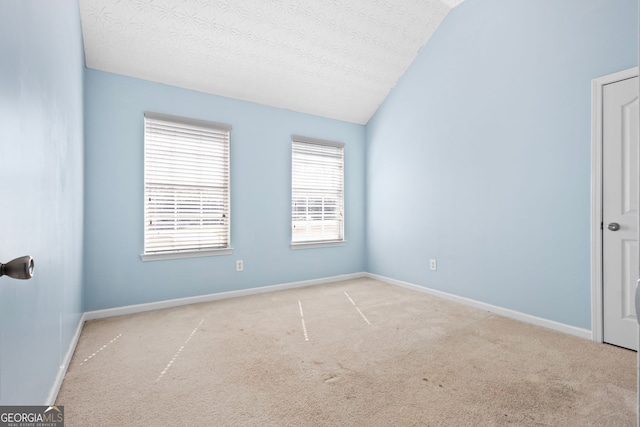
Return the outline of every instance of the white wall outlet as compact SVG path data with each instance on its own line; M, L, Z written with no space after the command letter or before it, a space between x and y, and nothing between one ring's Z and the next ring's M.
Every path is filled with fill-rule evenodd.
M430 270L435 271L437 270L437 263L435 259L430 259Z
M237 260L236 263L236 271L239 272L243 271L243 266L244 268L243 261L244 260Z

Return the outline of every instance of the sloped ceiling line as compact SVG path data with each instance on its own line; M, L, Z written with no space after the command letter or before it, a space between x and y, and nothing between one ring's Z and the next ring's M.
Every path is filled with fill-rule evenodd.
M367 122L451 9L463 0L175 0L80 0L81 17L87 67L213 94L360 124Z

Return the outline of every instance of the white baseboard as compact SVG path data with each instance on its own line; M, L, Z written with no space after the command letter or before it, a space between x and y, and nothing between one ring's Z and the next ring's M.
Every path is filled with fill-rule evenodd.
M360 272L317 279L260 287L189 297L148 303L93 311L89 311L85 313L85 320L90 320L155 310L191 304L200 303L224 299L277 291L310 286L329 283L345 280L349 280L364 277L366 273Z
M76 328L76 331L73 337L60 367L59 368L58 373L44 404L48 406L54 405L59 391L76 348L85 322L85 313L83 313Z
M591 331L573 326L508 309L467 298L428 288L423 286L401 281L370 273L365 273L365 276L374 279L390 284L421 292L462 304L494 313L509 318L564 333L589 340L593 339Z

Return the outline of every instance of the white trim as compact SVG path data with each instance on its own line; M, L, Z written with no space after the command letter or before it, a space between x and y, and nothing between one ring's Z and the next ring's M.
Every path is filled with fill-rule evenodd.
M638 76L639 67L634 67L619 72L596 78L592 80L592 91L591 120L592 128L591 137L592 145L591 180L591 318L592 340L597 342L603 343L603 288L602 265L603 261L602 244L602 177L602 98L603 86Z
M513 310L508 309L471 299L428 288L423 286L401 281L370 273L366 273L365 276L374 279L390 284L425 293L465 305L497 314L509 318L571 335L590 340L592 337L589 330L534 316Z
M86 313L82 313L74 335L71 341L61 366L60 366L54 382L50 390L44 405L50 406L54 405L66 374L69 365L73 356L81 335L86 318Z
M322 145L337 147L342 149L345 145L343 142L333 141L316 138L298 135L295 134L291 136L292 141L297 142Z
M346 246L346 240L331 240L327 241L322 241L300 242L292 242L289 247L293 250L304 249L319 248L323 247L342 246Z
M202 128L207 130L214 129L230 132L232 129L232 125L224 123L186 117L168 114L149 111L144 111L143 116L150 119L171 122L189 126Z
M91 320L143 312L205 302L271 292L304 287L360 278L365 277L366 273L360 272L317 279L273 285L217 293L155 302L127 306L93 311L89 311L85 313L85 320Z
M211 249L196 251L169 252L163 253L146 253L140 254L141 260L146 262L151 261L155 261L175 259L180 259L215 256L228 255L233 254L233 248L225 248L223 249Z

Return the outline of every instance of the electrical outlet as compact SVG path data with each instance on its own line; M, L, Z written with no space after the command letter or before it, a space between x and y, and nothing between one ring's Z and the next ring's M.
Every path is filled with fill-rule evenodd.
M236 263L236 271L239 272L243 271L243 261L241 260L237 260Z
M430 259L430 270L435 271L437 270L437 263L435 259Z

